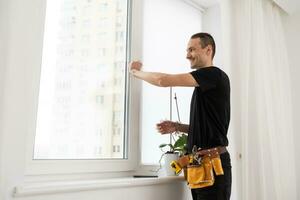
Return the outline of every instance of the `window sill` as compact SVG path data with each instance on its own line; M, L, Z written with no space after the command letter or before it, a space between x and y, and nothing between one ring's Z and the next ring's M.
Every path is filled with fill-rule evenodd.
M171 177L145 178L133 178L131 177L114 179L92 180L70 181L59 182L37 183L32 183L16 187L14 191L14 196L17 197L29 196L40 195L53 194L69 192L87 191L91 190L110 189L123 187L150 186L150 185L165 184L175 182L180 182L184 181L184 176L173 176Z

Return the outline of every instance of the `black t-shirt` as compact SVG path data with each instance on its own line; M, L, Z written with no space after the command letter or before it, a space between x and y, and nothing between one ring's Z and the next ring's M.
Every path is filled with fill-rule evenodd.
M195 87L191 101L190 110L190 118L188 140L188 151L191 152L194 145L204 149L219 146L228 146L227 132L230 119L230 84L228 76L220 69L216 67L208 67L204 68L201 68L190 73L197 82L199 86Z

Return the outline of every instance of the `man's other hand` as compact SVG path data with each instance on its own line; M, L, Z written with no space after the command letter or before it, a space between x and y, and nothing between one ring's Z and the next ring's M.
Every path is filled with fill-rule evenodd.
M166 120L161 122L157 124L156 123L156 127L159 133L163 134L167 134L172 133L176 131L176 126L179 125L175 122L169 121L170 120Z

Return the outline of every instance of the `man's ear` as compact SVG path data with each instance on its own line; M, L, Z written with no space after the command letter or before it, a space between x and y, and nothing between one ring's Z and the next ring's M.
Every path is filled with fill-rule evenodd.
M212 46L210 44L206 46L206 52L207 56L212 55Z

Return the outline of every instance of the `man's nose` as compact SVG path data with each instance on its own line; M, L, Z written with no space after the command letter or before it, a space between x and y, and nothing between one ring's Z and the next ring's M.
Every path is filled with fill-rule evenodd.
M190 53L187 53L186 58L186 59L190 59L191 57Z

